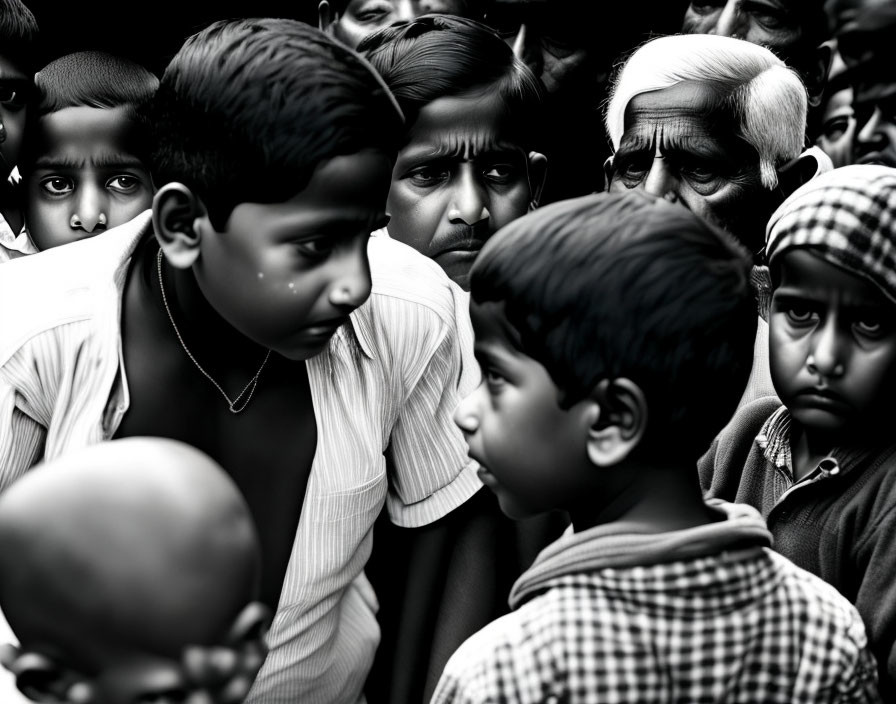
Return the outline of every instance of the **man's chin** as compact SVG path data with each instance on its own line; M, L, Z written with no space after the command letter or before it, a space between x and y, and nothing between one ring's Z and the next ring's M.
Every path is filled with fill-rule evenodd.
M438 256L434 259L441 267L452 281L465 290L469 290L469 279L470 271L479 251L453 251Z

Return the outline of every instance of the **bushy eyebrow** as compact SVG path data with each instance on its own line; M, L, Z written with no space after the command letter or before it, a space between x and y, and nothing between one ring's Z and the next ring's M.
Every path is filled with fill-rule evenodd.
M465 158L478 158L484 155L513 152L522 153L522 147L518 144L505 140L495 139L490 135L478 135L476 139L465 138L461 139L455 134L446 134L435 144L431 143L422 145L418 148L410 149L400 157L407 160L431 160ZM468 156L472 152L473 157Z
M44 170L80 170L90 166L100 169L118 168L123 169L147 169L146 164L132 155L110 152L93 155L88 158L75 158L65 155L45 155L37 158L32 168Z

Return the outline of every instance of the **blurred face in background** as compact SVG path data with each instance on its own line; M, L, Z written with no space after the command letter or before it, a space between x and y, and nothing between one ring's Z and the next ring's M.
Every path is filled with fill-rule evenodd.
M584 21L579 12L572 12L570 8L558 7L558 3L545 0L494 0L486 16L486 23L497 31L514 49L515 54L524 61L542 81L549 94L554 95L573 86L581 86L583 81L593 83L594 77L590 48L594 39L593 28L588 21Z
M354 49L368 35L396 23L406 23L421 15L434 13L456 15L479 19L482 13L475 13L476 0L348 0L343 12L338 12L339 2L328 2L324 0L319 7L319 23L321 29L331 31L337 39Z

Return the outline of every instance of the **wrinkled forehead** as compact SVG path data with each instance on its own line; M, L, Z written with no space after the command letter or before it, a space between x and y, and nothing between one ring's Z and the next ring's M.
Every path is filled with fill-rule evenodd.
M624 130L620 145L620 149L638 146L709 142L732 148L740 148L745 144L741 136L741 121L726 99L728 92L709 82L686 81L672 87L638 94L629 101L624 111Z
M644 92L636 95L626 105L624 116L624 127L627 132L635 124L656 125L684 120L694 121L730 129L737 125L734 112L727 101L730 92L716 83L700 81L683 81L671 87Z

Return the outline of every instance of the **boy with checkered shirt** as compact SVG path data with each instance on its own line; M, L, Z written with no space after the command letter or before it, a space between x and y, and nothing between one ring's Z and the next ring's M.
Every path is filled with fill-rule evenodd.
M770 549L771 537L755 508L703 499L694 463L737 404L751 367L756 315L749 284L750 258L733 240L682 207L636 191L619 194L599 194L557 203L521 218L497 233L484 247L472 270L470 307L483 383L459 405L455 415L484 483L495 492L504 512L517 519L553 509L568 511L572 524L566 534L543 550L510 592L512 611L468 639L448 662L432 700L434 704L491 702L589 704L609 702L877 702L875 666L857 610L832 587Z
M855 164L826 173L795 191L774 213L768 225L766 251L773 288L769 318L769 350L771 377L778 397L759 399L741 409L699 463L701 481L709 496L750 504L762 513L773 536L776 550L835 587L858 608L867 628L870 647L878 660L880 688L884 701L896 702L896 448L892 427L892 405L896 381L896 168Z

